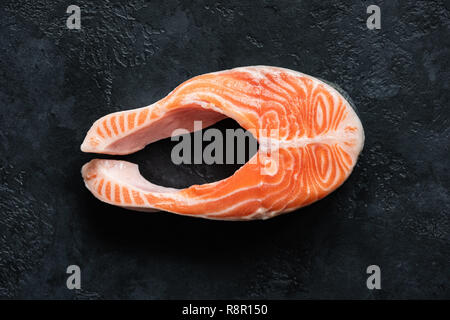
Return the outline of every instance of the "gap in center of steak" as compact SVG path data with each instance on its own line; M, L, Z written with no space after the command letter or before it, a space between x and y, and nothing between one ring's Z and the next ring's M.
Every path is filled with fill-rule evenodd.
M147 145L144 149L133 154L122 156L115 155L106 157L118 160L125 160L139 165L139 169L143 177L149 181L160 186L176 188L186 188L195 184L203 184L222 180L232 175L254 155L259 147L257 140L248 132L243 129L235 120L228 118L196 133L194 132L185 135L176 141L172 141L170 137ZM220 132L221 138L215 145L221 147L222 153L216 154L215 150L211 152L211 147L207 150L209 144L215 143L215 138L205 140L205 133L210 129L216 130L214 137ZM181 143L190 145L190 157L173 150L177 147L180 149ZM175 164L179 158L174 160L174 155L182 154L184 162L180 164ZM210 165L211 159L210 154L214 162Z

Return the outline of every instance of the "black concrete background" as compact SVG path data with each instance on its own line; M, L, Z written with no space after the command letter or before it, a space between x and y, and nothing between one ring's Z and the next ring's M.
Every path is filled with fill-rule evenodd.
M449 122L450 1L444 1L180 1L68 1L31 0L0 2L0 296L4 298L206 298L433 298L450 298L450 267ZM166 213L137 213L109 206L97 200L85 189L80 174L80 167L94 156L80 152L79 147L92 121L110 112L147 105L163 97L181 82L198 74L241 66L259 64L286 67L334 82L347 91L359 109L366 134L366 144L358 164L348 181L333 194L311 206L272 220L242 223L209 221L178 216ZM150 146L135 156L147 178L166 186L182 186L216 180L231 174L234 167L188 166L178 167L170 163L171 141L163 141ZM373 264L380 265L382 274L382 290L372 292L366 288L366 267ZM82 290L69 291L65 286L67 265L78 264L82 271ZM81 6L82 30L66 29L66 9L71 3ZM368 30L366 7L371 4L380 5L382 15L382 30ZM218 127L237 126L230 119Z

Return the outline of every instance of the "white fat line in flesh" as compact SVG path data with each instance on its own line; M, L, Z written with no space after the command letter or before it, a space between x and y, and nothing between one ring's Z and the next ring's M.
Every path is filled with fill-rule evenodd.
M267 200L268 196L273 196L274 193L277 193L277 195L281 195L275 201L270 204L270 207L263 207L268 211L273 211L272 208L280 203L282 203L286 201L290 194L289 192L292 188L292 184L296 182L293 178L291 178L285 188L281 189L277 189L273 192L272 193L265 196L262 200L263 201ZM283 206L278 210L283 210L281 209L285 207Z
M189 198L183 197L184 201L189 205L196 205L202 203L207 203L216 202L220 200L223 200L236 194L250 190L259 188L260 186L261 185L257 184L256 185L245 187L233 190L232 192L224 194L220 196L212 198Z
M310 183L307 183L307 186L308 196L312 194L314 190L314 188L311 188L316 184L314 180L315 180L315 176L313 174L311 170L311 165L310 167L308 163L308 170L305 172L309 179L308 179ZM312 161L312 155L310 151L311 150L306 149L305 152L307 155L307 161Z
M242 86L243 85L237 85L234 83L230 84L229 82L224 84L220 79L207 79L202 85L200 90L204 90L207 89L208 91L211 86L219 87L219 90L224 92L224 94L236 99L241 98L240 100L245 101L245 103L249 104L253 104L257 103L257 101L261 100L262 92L262 87L260 86L256 87L252 84L252 90L247 90L246 85ZM213 88L213 92L214 91L218 90L217 88ZM247 99L248 100L241 100L242 98ZM246 101L250 100L249 102Z
M117 138L121 133L120 125L118 123L118 117L113 115L110 115L109 117L109 121L107 121L111 126L112 137ZM115 126L117 133L113 129L114 126ZM113 127L113 123L114 125Z
M335 150L340 154L338 155L343 155L339 157L338 160L342 161L342 164L344 168L348 167L350 171L352 169L356 163L356 157L352 154L351 153L349 154L351 158L351 163L348 163L344 156L343 151L338 149Z
M242 72L245 73L250 74L253 78L258 79L264 78L264 74L263 71L266 70L269 72L274 69L272 68L274 67L264 66L241 66L243 67L238 67L230 69L207 73L207 75L218 75L226 73L232 71Z
M217 94L205 91L197 91L186 95L186 99L196 101L201 100L206 101L201 95L205 95L206 98L211 97L217 100L222 104L223 108L218 107L213 104L211 104L213 110L219 113L224 114L234 119L236 113L246 118L248 117L247 114L251 114L255 115L255 117L259 118L259 114L255 110L248 108L244 108L236 106L235 104L218 95ZM245 111L244 114L241 110ZM230 116L231 113L234 116Z
M111 183L110 194L111 192L110 196L112 202L113 200L115 204L116 203L115 200L115 195L117 184L115 183L111 180ZM120 186L119 188L119 193L120 191ZM121 201L123 200L121 199L120 199ZM122 201L121 203L123 203Z
M260 208L255 211L255 212L242 217L240 218L243 220L251 220L255 218L260 217L264 220L268 218L268 211L263 208Z
M281 213L285 214L289 212L291 212L300 208L300 207L304 207L301 205L300 206L286 209L286 207L283 208L278 210L272 211L271 211L265 219L271 218Z
M333 98L334 103L336 98L338 99L341 98L344 104L347 108L346 109L350 111L358 120L359 118L356 114L355 110L353 108L349 103L335 88L324 82L319 79L313 77L294 70L287 69L283 68L278 68L277 66L277 69L281 69L282 71L292 75L295 76L300 76L313 80L314 85L314 89L318 84L322 84L328 91L332 96Z
M151 105L143 108L144 109L148 109L148 111L145 118L143 122L144 126L148 124L149 123L151 123L151 119L152 111L154 110L156 103L155 103Z
M322 167L321 162L323 165L323 161L319 161L318 157L319 158L321 156L317 156L314 149L313 151L312 162L313 160L315 167L319 169L317 171L316 169L317 175L314 177L322 183L327 182L330 177L331 174L334 155L330 149L326 147L326 157L328 161L329 161L331 165L328 165L325 176L323 178L320 174L321 170L322 172Z
M128 117L129 111L124 111L123 116L124 128L123 135L124 137L128 135L136 129L135 127L134 130L130 130L128 126Z
M318 83L323 84L326 88L330 88L333 89L333 92L337 93L340 95L336 90L329 85L319 79L309 75L302 73L298 71L293 70L280 67L274 67L279 70L277 70L275 71L286 73L291 75L295 77L304 77L313 81L313 89L315 89Z
M285 205L282 209L280 209L281 211L285 209L287 207L293 202L298 199L296 198L298 197L293 196L295 197L291 197L291 198ZM299 181L298 176L300 172L297 172L294 176L294 180L293 178L294 184L294 188L298 182L299 185L299 189L300 187L300 179Z
M123 196L121 191L120 194L121 202L120 204L115 201L115 196L114 192L115 192L117 186L119 186L119 191L121 187L117 184L116 184L113 189L113 183L114 182L110 181L111 188L110 192L110 196L111 200L108 199L106 195L106 185L108 181L105 177L104 179L105 179L101 189L101 193L98 193L96 187L95 189L95 184L90 185L86 182L85 185L89 191L90 190L92 194L98 198L106 203L113 205L124 207L125 205L124 197ZM131 197L133 203L134 203L134 199Z
M275 192L271 192L273 193L267 194L262 198L254 199L256 198L245 200L247 201L242 201L231 207L229 208L234 208L239 205L247 203L251 201L257 201L260 203L261 207L256 210L263 210L266 212L271 209L262 206L262 203L270 197ZM279 183L260 183L250 188L242 188L239 190L246 190L255 188L259 188L264 185L265 186L275 187L279 185L283 182L285 181L285 176L286 178L287 174L284 174L282 179L279 180ZM221 210L223 211L204 213L208 215L216 216L227 210ZM217 199L208 199L207 203L208 202L211 201L222 200L222 198L225 198L229 195L226 195L222 197L218 197ZM283 190L279 191L278 189L274 189L279 193L285 190L290 189L291 183L289 183ZM289 181L293 181L292 179ZM252 213L255 214L257 213Z
M234 99L240 101L245 104L252 106L258 105L260 101L259 92L253 92L253 95L245 91L244 90L228 86L210 81L203 84L200 88L196 88L191 92L194 93L201 92L205 92L217 94L218 90L224 98L229 99ZM211 87L213 84L220 88ZM256 98L254 95L257 95ZM199 84L196 85L199 86Z
M266 111L259 117L259 123L261 128L262 126L262 121L264 117L264 116L268 116L270 114L274 114L279 124L281 119L289 123L289 115L291 115L287 112L287 108L283 105L277 102L273 103L278 106L280 110L271 108ZM287 129L286 132L287 130L286 137L288 134L289 130L289 126L285 126L274 130ZM273 130L275 129L266 129L269 130Z
M315 78L305 74L303 74L299 72L293 72L291 70L280 68L276 68L278 69L272 72L275 76L274 78L285 86L291 91L295 93L295 95L298 91L298 89L294 87L288 82L284 80L281 76L282 73L284 73L292 76L296 82L297 85L306 93L309 91L303 81L300 81L302 77L312 81L311 84L311 92L312 92L317 88L318 84L322 82ZM287 71L291 71L291 72L287 72Z
M133 118L133 129L130 130L136 131L138 130L137 123L137 119L140 111L136 110L133 112L134 111L129 112L129 113L126 118L127 125L129 125L129 123L128 116L134 113L136 115Z
M261 84L261 97L267 97L271 99L280 103L288 104L292 103L292 101L293 97L283 88L268 79L264 79L264 80Z
M279 180L279 183L265 184L266 185L274 187L280 185L285 182L287 176L288 180L288 183L286 187L281 190L282 191L287 190L291 190L292 182L296 183L298 175L301 171L297 170L294 174L289 174L289 172L287 171L292 171L294 170L285 170L281 180ZM295 156L291 154L292 162L296 160ZM290 193L282 193L286 195L287 197ZM293 164L291 164L291 169L293 169ZM278 200L275 202L277 203L280 201Z
M119 190L119 193L121 204L125 204L125 198L124 193L122 189L123 189L121 184L116 182L115 184L115 188L116 186Z
M237 203L232 206L220 211L216 212L205 213L205 215L210 216L219 216L232 210L242 205L255 201L259 202L260 205L258 209L253 213L249 214L245 216L246 218L250 217L254 215L270 212L272 210L269 208L267 208L262 205L265 200L271 196L275 192L271 192L273 193L267 194L262 198L256 199L250 199ZM282 191L287 189L291 186L289 184ZM280 183L276 184L277 185L278 185L285 180L283 178ZM263 184L266 185L275 185L273 184ZM286 175L282 176L285 177Z
M342 153L338 150L336 151L340 153L338 154L333 153L334 164L335 162L336 164L336 174L335 181L333 181L334 185L336 185L341 177L344 176L344 180L349 176L353 169L354 164L356 163L356 159L352 156L352 164L348 166L348 170L346 167L343 162L341 164L342 158L340 155ZM340 167L341 165L344 172L341 172Z
M199 96L203 95L207 97L212 97L222 102L222 105L233 109L239 109L244 110L247 112L252 113L259 117L259 113L254 110L259 110L258 105L260 105L260 100L256 98L251 97L237 98L233 98L248 107L238 106L233 102L229 100L227 96L220 95L215 92L199 90L196 91L191 94Z
M297 96L297 91L289 84L282 80L279 74L273 74L272 72L273 78L274 79L270 79L266 76L265 84L268 86L273 90L278 91L280 95L281 96L289 102L293 101ZM283 95L280 94L285 94Z
M151 116L155 110L156 109L157 109L163 112L160 112L160 114L164 114L165 113L167 109L166 110L167 103L163 104L161 101L162 99L160 100L155 102L149 105L139 109L137 110L144 109L148 109L148 112L145 120L144 123L147 123L147 121L153 121L151 118Z
M98 119L94 124L92 128L93 136L96 138L97 142L104 143L107 137L105 133L103 132L100 120L102 119ZM104 137L103 137L97 132L101 132L102 133ZM89 132L88 133L89 135Z
M101 196L103 197L104 192L103 191L105 187L105 183L104 181L100 189L100 191L97 187L95 190L96 192L94 193L97 193Z
M199 100L199 98L197 97L190 97L188 94L181 102L181 103L186 104L190 104L192 103L197 104L202 108L206 110L210 110L222 114L226 116L229 116L223 112L225 111L214 104L203 100Z
M252 202L259 202L261 205L261 199L257 199L253 198L252 199L248 199L243 201L237 202L231 206L228 207L222 210L213 212L205 213L203 213L203 215L210 216L215 217L213 216L218 216L223 215L243 205L245 205ZM258 209L261 208L260 206Z
M190 97L186 97L182 99L180 103L183 105L183 104L187 105L188 104L198 104L201 108L210 110L211 109L215 111L217 111L213 108L218 109L215 105L209 102L203 100L195 99Z
M106 121L102 121L102 129L104 130L106 139L109 140L113 139L115 137L115 133L110 123L111 121L111 119L109 115L104 119ZM108 136L107 132L106 131L104 123L106 123L106 126L109 131L111 135L112 136Z
M296 148L302 148L308 145L313 144L325 144L329 145L333 143L343 144L345 142L342 137L348 134L342 130L343 131L333 131L338 134L336 135L321 135L309 138L310 137L298 137L290 139L277 139L266 137L259 137L258 141L260 145L260 150L266 151L271 150L281 149ZM341 132L341 136L338 135Z
M143 110L148 109L148 112L142 124L148 124L158 119L158 118L149 122L152 113L154 109L159 105L158 102L153 103L153 104L139 108L137 108L130 110L126 110L113 113L106 117L110 117L109 121L106 121L108 127L112 134L110 139L106 134L106 140L112 140L114 141L129 135L132 133L141 129L142 125L138 126L138 121L140 114ZM133 113L135 113L133 124L134 124L133 129L130 129L129 125L128 116ZM116 134L112 127L113 117L115 117L114 120L118 133ZM120 117L123 116L124 132L120 125ZM104 131L103 123L101 126Z
M300 89L306 94L309 92L305 84L301 81L301 77L297 75L294 75L293 79L299 88L293 87L291 83L288 82L281 77L281 73L278 69L274 72L270 73L272 80L267 77L267 81L271 83L275 86L277 86L278 90L284 92L284 94L292 99L297 98ZM316 89L317 83L313 78L304 76L306 78L312 80L311 93Z
M332 95L332 99L333 99L332 103L334 108L332 113L331 106L326 98L322 92L319 92L314 98L311 104L316 106L315 110L317 114L315 120L320 128L321 124L322 125L325 118L328 123L328 129L333 125L336 115L334 115L338 112L337 108L339 105L339 97ZM324 107L325 111L325 114L323 114L323 110L319 106L319 100ZM321 118L320 124L318 118ZM348 108L346 105L344 108ZM319 99L322 97L322 100Z
M234 88L225 86L219 83L216 83L212 80L203 80L199 79L199 80L181 84L176 91L179 91L188 90L192 87L199 86L199 82L202 85L200 89L196 88L189 93L182 94L184 95L195 94L203 92L204 93L213 93L209 90L207 90L208 82L212 84L218 85L224 89L227 95L234 96L234 98L241 101L245 104L252 105L256 105L259 99L255 97L250 96L244 91L239 90ZM170 100L174 99L178 96L177 92L168 98Z
M103 143L109 140L109 138L103 126L102 121L105 119L101 118L95 122L93 127L92 128L94 136ZM102 133L103 137L98 134L98 130L99 131Z
M325 183L328 181L321 178L320 174L318 174L318 170L313 170L315 171L310 170L311 183L319 190L315 190L318 191L320 190L324 191L331 187L325 188L321 185ZM327 173L328 179L331 172L331 166L328 166L327 171ZM312 161L313 161L315 166L317 167L317 161L314 156L311 160ZM335 180L328 185L333 186L336 180L335 176Z
M107 203L115 205L116 203L107 199L105 192L106 190L106 184L107 180L105 179L100 191L101 192L98 192L98 188L96 188L91 184L85 183L85 187L86 186L88 190L90 190L93 195L97 198Z
M280 89L284 91L288 96L297 97L298 95L298 89L294 87L289 83L282 78L280 73L272 73L271 75L273 76L271 80L270 78L269 81L274 81L275 84L275 80ZM297 84L303 88L302 84L298 80ZM304 92L307 93L307 89L304 89ZM295 79L299 79L296 76Z
M91 128L88 132L87 136L91 136L96 138L95 139L100 143L98 144L103 144L107 142L107 141L111 139L107 134L102 123L105 119L108 124L108 116L105 116L95 121ZM104 137L103 139L98 133L97 130L100 130ZM112 132L112 136L114 136L113 131L110 132Z
M111 114L104 117L98 120L99 121L98 126L105 137L101 139L106 143L119 140L121 138L141 129L141 127L137 125L138 118L141 111L148 107L141 107L143 108L133 109L135 113L134 122L133 120L134 125L133 129L130 129L129 126L128 116L134 112L130 111L124 111ZM123 133L119 121L119 117L123 115L124 125L124 129ZM117 135L113 129L112 124L113 120L115 124L118 132ZM111 136L108 135L106 130L104 126L104 119L106 124L106 125L111 134ZM146 122L151 112L149 112L145 120ZM113 119L114 115L116 117Z
M283 211L282 209L276 210L266 209L262 212L259 212L257 211L254 213L250 215L246 216L246 219L250 219L259 216L264 220L268 219L274 216Z

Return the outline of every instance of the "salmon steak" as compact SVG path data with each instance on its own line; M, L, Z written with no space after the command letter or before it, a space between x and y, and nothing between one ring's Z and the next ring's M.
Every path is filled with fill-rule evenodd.
M243 128L251 133L259 143L259 150L230 177L219 181L179 189L160 186L152 183L142 176L136 164L124 161L105 159L95 159L82 166L82 176L86 186L96 198L107 203L138 211L165 211L188 216L222 220L240 220L267 219L308 205L326 196L338 188L350 175L364 144L364 131L359 117L347 99L332 86L316 78L288 69L266 66L251 66L200 75L184 82L162 99L146 107L112 113L101 118L92 125L80 147L83 152L117 155L126 155L142 149L148 144L171 136L174 130L181 128L191 132L199 129L194 127L194 121L201 121L201 127L205 128L225 118L232 118Z

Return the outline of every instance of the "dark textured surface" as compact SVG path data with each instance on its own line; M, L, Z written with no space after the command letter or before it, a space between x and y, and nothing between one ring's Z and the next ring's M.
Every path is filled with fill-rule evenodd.
M0 8L0 257L0 296L23 298L412 298L450 298L450 239L449 118L450 5L448 1L275 1L201 1L191 5L189 1L30 1L2 1ZM93 156L80 153L79 147L91 123L102 115L115 111L147 105L163 97L178 84L194 75L240 66L257 64L274 65L293 69L334 82L348 92L359 110L366 134L366 145L358 164L348 181L333 194L312 206L272 220L246 223L220 222L188 218L165 213L146 214L127 211L100 203L84 188L79 168ZM149 179L167 186L181 186L194 182L212 181L229 175L235 168L196 166L177 167L169 163L171 141L161 141L135 156ZM69 291L65 285L67 265L78 264L82 271L82 291ZM366 9L369 4L379 4L382 12L382 30L371 31L366 28ZM382 272L382 290L374 292L366 288L366 266L378 264ZM82 30L66 29L66 7L71 4L80 5L82 15ZM234 125L231 120L221 126Z

